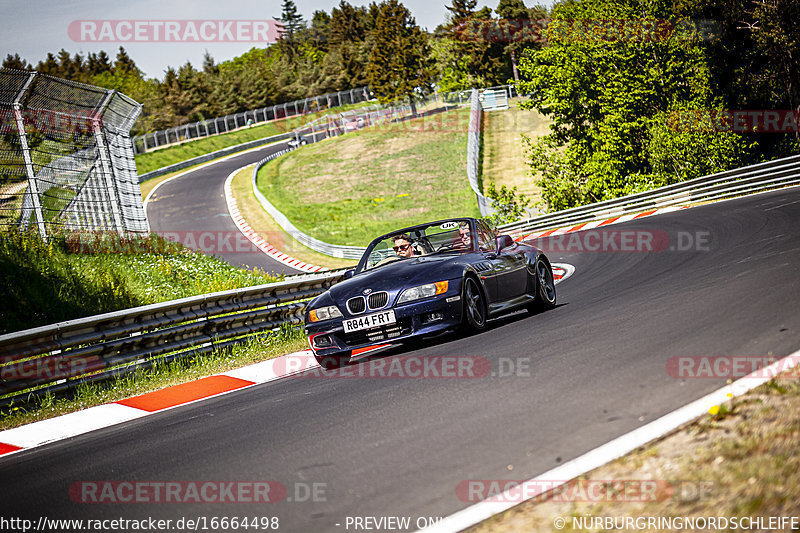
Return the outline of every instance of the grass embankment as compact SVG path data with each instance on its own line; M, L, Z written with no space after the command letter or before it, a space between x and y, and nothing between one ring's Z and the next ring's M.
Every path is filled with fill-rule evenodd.
M638 450L589 473L579 479L605 482L639 480L657 481L656 498L642 498L636 491L628 498L624 492L607 492L608 497L583 497L588 493L570 489L561 496L540 497L517 506L467 530L471 533L508 533L520 531L589 531L572 528L572 517L632 517L684 517L697 519L704 517L800 517L800 456L797 452L797 444L800 439L800 380L796 369L724 404L714 415L709 414ZM566 527L557 529L553 523L559 518L566 520ZM774 531L791 531L791 524L785 524Z
M259 173L258 184L260 191L302 231L326 242L337 244L365 246L375 236L399 227L452 216L480 216L466 176L467 127L469 119L469 109L462 109L411 121L366 129L320 143L309 145L265 165Z
M353 109L374 105L374 101L338 107L328 110L315 112L243 128L230 132L189 141L160 148L135 156L137 171L140 175L150 171L229 147L287 132L321 116L332 113L340 113Z
M43 243L34 233L3 232L0 241L0 276L4 280L0 287L0 333L6 333L71 319L205 293L273 282L275 278L261 271L244 271L213 257L187 249L156 236L122 242L115 238L101 242L89 235L83 235L85 245L81 246L72 238L54 237L49 244Z
M246 167L238 172L234 177L231 184L234 196L241 214L253 230L272 245L292 257L313 265L323 266L333 269L355 266L356 260L334 258L313 251L300 243L283 230L280 226L263 208L253 194L251 182L252 172L252 167Z
M520 98L515 98L509 101L509 109L501 111L488 111L483 113L483 147L482 180L485 189L489 181L494 181L498 189L504 185L510 188L516 186L518 191L530 199L534 204L541 201L541 188L534 184L540 177L530 177L530 168L526 165L521 133L533 138L549 134L551 121L535 110L523 110L519 108Z
M97 242L85 234L79 243L75 237L53 238L49 244L43 243L36 234L7 232L0 237L0 275L4 281L0 286L0 334L80 317L205 293L273 282L279 279L258 270L242 270L220 260L166 241L156 236L128 241L112 238L104 242ZM286 327L276 333L254 338L231 348L158 365L153 368L100 384L79 386L70 397L47 396L30 404L14 406L0 414L0 430L56 416L214 374L306 348L306 339L299 327Z

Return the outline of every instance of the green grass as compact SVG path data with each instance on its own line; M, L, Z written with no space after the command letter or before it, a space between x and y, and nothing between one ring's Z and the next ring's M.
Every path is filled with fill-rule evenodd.
M220 260L165 241L157 236L123 242L122 248L117 239L105 240L100 245L90 233L81 237L91 245L80 247L76 237L54 237L48 245L35 234L10 231L0 235L0 276L3 282L0 286L0 333L6 333L66 320L189 296L271 282L277 279L258 270L244 271Z
M467 129L469 109L449 112L445 118L439 116L417 119L405 124L370 128L302 148L264 166L258 176L259 188L300 230L326 242L347 245L365 245L376 236L400 227L452 216L479 216L475 197L469 186L466 173Z
M516 186L520 192L536 203L541 201L541 188L534 183L539 177L532 177L526 161L521 134L525 134L532 138L549 134L552 121L533 110L523 110L518 107L520 99L516 98L509 101L510 108L502 111L489 111L483 113L483 140L482 179L485 187L492 180L498 189L504 185L510 188Z
M0 334L80 317L195 295L273 282L279 279L258 270L247 271L154 235L144 238L121 239L115 235L76 234L53 237L49 243L43 243L37 234L12 231L0 234L0 275L4 281L0 286ZM285 325L274 332L247 339L232 347L201 355L194 355L169 363L158 363L152 368L100 383L79 385L68 397L48 395L22 404L12 405L0 412L0 430L52 417L222 372L305 348L306 340L300 327Z
M355 109L376 104L373 102L337 107L329 110L307 114L240 129L229 133L224 133L158 149L135 156L137 171L140 175L150 171L236 145L288 132L320 116L330 113L341 113L351 109Z

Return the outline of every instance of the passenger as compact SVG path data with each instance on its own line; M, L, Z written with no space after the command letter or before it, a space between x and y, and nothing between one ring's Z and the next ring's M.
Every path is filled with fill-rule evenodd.
M465 221L460 223L459 232L459 238L455 242L453 247L456 249L471 249L472 247L471 232L470 227L468 222Z

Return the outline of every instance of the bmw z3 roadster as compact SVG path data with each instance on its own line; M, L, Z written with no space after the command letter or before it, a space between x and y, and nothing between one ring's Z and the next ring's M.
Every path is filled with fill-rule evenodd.
M533 312L553 308L556 304L556 292L552 268L542 250L514 241L509 235L498 235L486 221L469 218L456 218L407 227L378 237L370 243L355 269L346 271L343 280L309 303L305 312L305 330L316 359L327 370L349 363L353 351L458 329L475 332L485 329L489 318L523 308Z

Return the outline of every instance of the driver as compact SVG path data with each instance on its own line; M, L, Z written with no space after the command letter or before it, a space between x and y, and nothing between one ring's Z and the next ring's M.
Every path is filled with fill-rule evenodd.
M417 254L412 245L412 239L406 234L401 234L393 237L394 244L393 249L397 256L408 258L415 256Z

